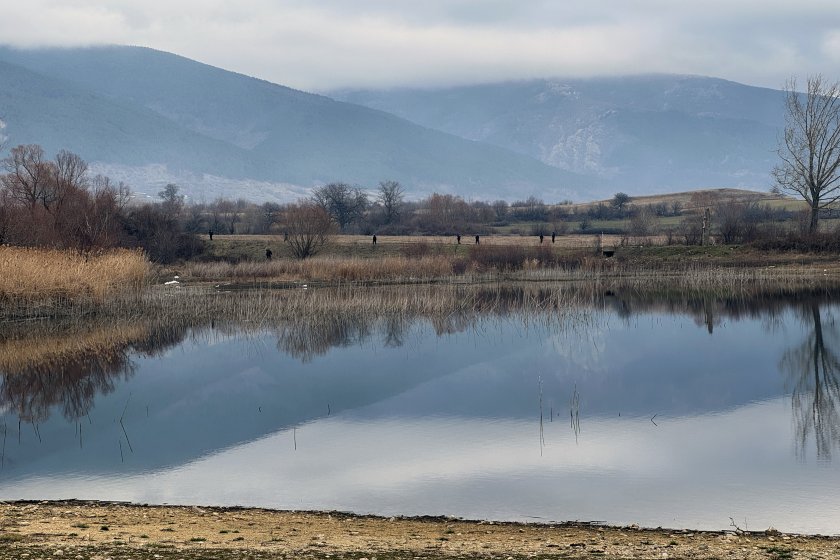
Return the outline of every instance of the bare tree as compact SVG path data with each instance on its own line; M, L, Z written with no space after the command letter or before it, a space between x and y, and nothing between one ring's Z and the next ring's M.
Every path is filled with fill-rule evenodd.
M330 216L322 207L311 201L302 201L298 203L289 205L286 210L285 221L288 237L287 241L294 257L302 259L313 256L326 244L332 231L332 224Z
M342 232L348 225L360 218L368 203L367 197L358 187L354 188L344 183L331 183L318 188L313 191L313 199L315 203L326 211L339 227Z
M97 175L90 181L90 193L81 209L81 214L75 235L80 250L90 250L95 247L113 247L119 242L119 219L131 197L130 188L121 182L114 184L107 176Z
M404 190L398 181L387 180L379 183L377 200L381 203L384 210L386 223L390 224L399 218L404 198Z
M11 149L9 157L5 158L2 163L7 174L2 177L2 184L7 189L10 198L27 208L32 212L37 204L45 199L45 194L51 183L53 174L53 164L46 160L44 152L40 145L32 145L20 145Z
M184 195L179 194L180 188L178 185L172 183L168 183L163 190L158 193L158 197L162 199L162 205L167 216L171 219L173 219L179 216L184 206L185 199Z
M53 171L51 179L43 190L42 202L44 207L52 216L54 228L60 231L67 223L79 219L78 212L74 212L72 205L85 197L80 195L88 188L88 164L78 155L63 149L58 153L52 166Z
M656 221L654 213L648 205L637 210L631 215L629 227L631 234L638 237L644 237L649 235L654 231Z
M506 219L508 215L509 207L508 203L504 200L500 200L493 201L492 206L495 213L495 217L497 221L502 221Z
M773 171L776 182L774 191L796 195L808 202L810 213L809 233L817 232L820 211L840 198L840 98L840 83L825 83L820 75L807 78L807 91L803 94L796 91L796 82L793 78L786 84L786 122L783 139L778 149L781 162Z

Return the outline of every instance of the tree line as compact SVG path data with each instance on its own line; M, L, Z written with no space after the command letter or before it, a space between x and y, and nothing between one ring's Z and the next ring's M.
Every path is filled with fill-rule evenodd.
M393 180L382 181L373 192L344 183L331 183L314 189L311 196L288 204L219 198L211 202L189 202L174 183L165 186L154 201L141 202L133 198L129 187L102 175L91 175L85 160L65 149L49 160L39 145L22 145L12 148L0 164L5 173L0 176L0 243L28 246L45 246L88 251L120 246L143 248L154 262L167 262L194 257L204 251L204 234L281 234L295 256L303 258L316 254L332 233L374 235L484 235L501 228L512 234L545 235L570 233L619 233L639 238L656 234L664 235L669 243L702 244L705 226L696 208L710 208L711 223L705 225L722 243L741 243L771 237L788 228L784 223L796 217L795 213L750 200L715 197L707 192L693 195L687 210L681 202L640 204L621 191L608 201L589 205L573 205L569 200L550 205L535 196L516 201L468 201L454 194L435 193L418 200L407 200L405 187ZM812 217L809 209L799 229L809 229ZM678 224L663 225L662 218L680 218Z

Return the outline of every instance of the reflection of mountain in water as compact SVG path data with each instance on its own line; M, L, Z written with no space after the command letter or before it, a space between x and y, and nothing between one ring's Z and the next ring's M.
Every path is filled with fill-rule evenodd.
M617 290L595 302L595 306L560 311L552 289L509 286L478 289L465 294L470 303L452 311L420 317L406 315L328 314L295 322L256 327L244 338L240 326L135 326L91 328L58 336L53 329L27 339L22 333L0 339L0 406L23 421L40 424L38 440L6 448L5 469L24 468L29 472L64 471L71 463L84 470L145 470L177 465L225 448L330 415L350 411L359 416L444 414L480 418L534 418L537 376L543 377L546 410L566 413L573 386L580 392L584 435L586 415L681 416L724 410L782 395L777 357L754 350L757 340L731 340L710 328L724 320L759 319L768 325L795 308L813 318L816 326L801 350L789 349L782 364L794 381L794 408L800 440L815 436L820 455L827 456L839 440L837 372L831 352L838 340L831 321L830 337L819 320L821 307L833 299L825 294L778 295L759 298L658 297ZM629 327L622 333L603 330L603 308L625 318L689 316L715 336L665 329L641 335ZM76 422L86 416L84 447L70 436L63 419L49 415L58 406L67 421ZM686 342L709 345L692 350L680 347ZM581 352L593 354L590 362L581 361ZM298 444L305 445L305 434L298 433Z

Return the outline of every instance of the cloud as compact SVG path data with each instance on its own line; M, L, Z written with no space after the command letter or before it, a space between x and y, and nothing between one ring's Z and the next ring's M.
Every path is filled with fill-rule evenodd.
M181 54L204 62L303 89L322 90L339 87L456 84L536 77L670 72L711 75L778 88L789 75L821 72L836 80L840 35L840 12L833 1L717 0L689 3L666 0L594 0L588 3L541 0L428 0L424 2L385 0L244 0L235 4L225 0L115 0L108 3L90 0L35 0L6 7L0 25L0 37L16 46L79 45L109 43L142 45Z

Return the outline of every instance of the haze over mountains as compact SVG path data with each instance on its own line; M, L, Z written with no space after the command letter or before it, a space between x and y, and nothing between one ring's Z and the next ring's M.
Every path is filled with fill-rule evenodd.
M708 187L740 187L765 189L770 185L769 173L776 161L777 135L784 123L784 95L781 91L747 86L719 79L693 76L654 75L589 79L537 80L440 89L359 90L335 92L334 97L387 111L417 123L466 138L487 142L531 156L556 167L598 178L596 182L635 193Z
M155 193L167 182L178 182L192 198L245 197L254 200L290 200L308 193L312 186L338 180L371 188L386 178L401 181L413 197L436 191L483 199L517 199L535 195L548 201L606 197L618 190L636 194L705 187L767 188L783 112L783 93L709 78L665 76L518 82L432 90L344 91L329 97L302 92L149 48L115 47L21 50L0 47L0 115L9 144L40 143L51 153L65 147L95 163L95 169L127 182L140 192Z
M291 198L324 181L342 181L371 187L386 179L399 180L414 192L448 191L470 196L502 197L514 192L543 193L548 197L580 196L576 189L589 186L589 180L494 145L475 142L419 126L387 113L280 86L151 49L128 47L101 47L80 49L0 50L0 59L6 62L0 72L0 98L10 144L38 142L51 151L67 147L91 161L104 163L100 167L140 188L153 189L174 180L195 196L244 196L254 199Z

